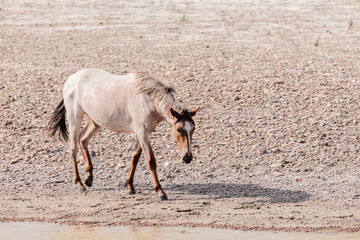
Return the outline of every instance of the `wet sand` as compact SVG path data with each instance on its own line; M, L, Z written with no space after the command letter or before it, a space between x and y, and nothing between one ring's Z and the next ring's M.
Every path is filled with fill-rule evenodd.
M28 235L38 240L57 239L71 239L75 238L79 240L104 240L111 239L134 240L140 240L145 239L150 240L165 239L180 240L187 239L210 240L219 240L223 239L242 240L246 239L259 240L267 239L268 240L289 240L287 239L300 240L304 239L311 240L334 240L338 239L347 240L357 240L360 236L358 233L306 233L284 232L245 231L202 228L172 227L137 227L133 226L115 227L95 227L86 225L82 226L73 226L35 222L31 223L18 223L0 223L0 233L2 237L9 240L27 239Z

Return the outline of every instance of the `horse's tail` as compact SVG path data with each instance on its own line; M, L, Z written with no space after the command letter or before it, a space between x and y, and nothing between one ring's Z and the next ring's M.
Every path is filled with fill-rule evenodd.
M49 122L48 127L48 128L50 132L50 136L54 136L59 129L59 137L61 140L61 136L66 142L68 139L68 131L66 125L65 118L66 110L64 105L64 101L63 98L56 108Z

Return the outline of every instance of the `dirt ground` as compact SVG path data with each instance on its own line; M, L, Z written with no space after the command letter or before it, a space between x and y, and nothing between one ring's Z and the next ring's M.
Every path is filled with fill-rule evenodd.
M34 0L12 1L1 0L0 5L0 221L42 221L75 224L120 225L171 225L204 226L250 230L319 231L360 231L360 119L360 13L360 1L207 1L199 0L177 1L110 1ZM46 130L47 121L54 108L61 99L62 86L71 73L86 67L95 67L119 74L136 70L146 70L165 79L174 86L183 105L190 108L202 106L197 115L193 146L194 161L189 165L183 164L175 146L170 140L170 126L164 122L154 132L152 140L158 164L158 174L170 200L159 203L152 187L151 176L143 156L135 175L136 195L129 196L124 185L134 143L134 135L118 134L103 129L89 144L94 166L94 186L84 194L78 193L72 181L72 171L66 143L48 137ZM82 160L79 156L81 175L85 177Z

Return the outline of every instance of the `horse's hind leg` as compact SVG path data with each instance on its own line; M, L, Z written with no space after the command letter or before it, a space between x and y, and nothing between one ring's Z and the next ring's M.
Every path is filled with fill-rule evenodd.
M64 100L65 106L68 111L67 111L69 127L69 141L70 157L72 162L73 174L73 180L77 187L80 191L84 191L86 190L81 181L78 170L77 164L77 160L78 142L82 119L84 115L84 113L82 109L74 104L73 99L69 98L64 98Z
M139 141L140 140L136 139L136 143L134 151L132 155L132 159L128 174L126 179L126 183L130 194L135 194L135 190L133 186L133 181L134 175L136 168L138 162L142 152L142 149L139 143Z
M97 125L88 117L88 122L84 129L81 131L80 136L79 143L82 154L84 160L85 168L86 173L87 171L87 176L85 182L85 184L89 187L91 187L93 182L93 168L91 160L88 149L88 144L90 140L100 129L101 128Z

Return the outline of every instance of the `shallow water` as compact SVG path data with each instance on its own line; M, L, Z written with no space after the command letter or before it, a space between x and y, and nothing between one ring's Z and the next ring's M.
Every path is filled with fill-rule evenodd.
M133 227L129 226L121 227L102 227L80 226L71 226L47 223L29 222L15 222L13 223L0 223L0 239L13 240L24 240L28 239L45 240L57 239L90 240L96 240L100 239L105 240L115 239L128 240L163 240L167 239L176 240L188 240L192 239L203 240L216 240L220 239L243 240L247 239L258 240L308 240L356 240L360 239L360 233L297 233L257 231L258 232L217 229L205 228L166 227Z

